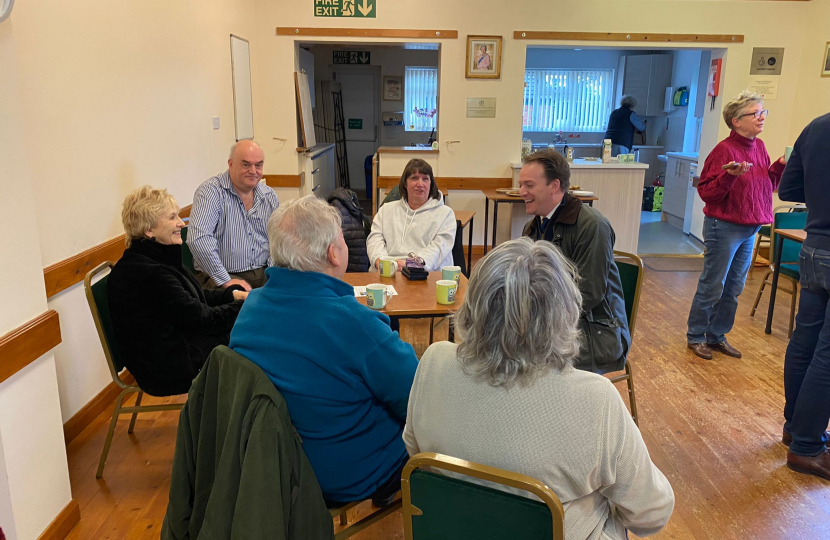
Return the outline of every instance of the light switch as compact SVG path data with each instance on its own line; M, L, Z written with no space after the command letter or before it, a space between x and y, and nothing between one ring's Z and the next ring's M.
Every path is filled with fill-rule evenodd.
M219 116L214 116L212 119L213 130L218 130L220 127L220 118Z

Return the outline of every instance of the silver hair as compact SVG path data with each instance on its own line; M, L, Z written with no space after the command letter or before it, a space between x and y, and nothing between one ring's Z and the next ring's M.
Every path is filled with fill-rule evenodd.
M509 386L516 382L531 383L536 375L549 367L562 369L572 364L580 349L580 332L578 327L582 298L576 283L578 278L576 269L553 244L545 241L534 242L526 236L500 245L482 259L474 268L463 304L455 317L456 328L463 341L458 348L458 358L466 372L484 379L492 386Z
M321 271L328 266L327 252L329 247L341 233L341 218L337 210L329 205L323 200L313 195L309 195L280 205L272 214L268 222L268 233L270 253L274 265L298 271Z
M723 113L723 117L730 130L735 130L731 119L739 118L747 108L757 104L763 104L763 97L746 89L740 94L732 99L724 106Z
M228 160L232 160L236 149L239 144L246 141L250 141L251 142L261 149L262 149L261 145L260 145L251 139L242 139L244 140L240 140L233 144L230 148L229 156Z
M637 106L637 101L635 97L631 95L625 95L621 98L620 105L622 107L627 107L633 110Z

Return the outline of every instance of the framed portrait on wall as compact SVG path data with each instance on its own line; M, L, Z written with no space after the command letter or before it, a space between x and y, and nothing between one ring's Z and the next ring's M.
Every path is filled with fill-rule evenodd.
M473 36L467 35L467 42L466 65L466 78L498 79L500 77L502 54L502 36Z
M824 49L824 56L823 60L821 76L824 77L830 77L830 42L826 42Z
M386 101L402 101L403 97L403 77L399 76L383 76L383 94L382 99Z

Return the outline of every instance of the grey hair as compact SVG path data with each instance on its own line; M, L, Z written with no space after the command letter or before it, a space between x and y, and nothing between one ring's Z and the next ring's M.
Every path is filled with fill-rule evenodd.
M341 232L341 218L337 210L315 195L309 195L281 205L271 214L268 223L268 232L270 255L275 266L301 271L321 271L329 264L327 256L328 249Z
M242 139L233 144L230 148L229 156L228 160L232 160L238 145L243 142L248 141L252 142L254 144L261 149L262 149L261 145L260 145L251 139Z
M735 130L731 120L740 117L744 110L751 106L758 104L763 104L763 98L759 95L749 90L745 90L740 94L732 99L724 106L723 113L723 117L730 130Z
M466 373L483 378L491 385L508 387L515 382L531 383L536 375L550 366L560 370L572 364L580 349L580 332L578 327L582 298L576 283L578 278L576 269L553 244L545 241L534 242L529 238L523 237L502 244L486 255L474 268L463 303L455 318L456 329L464 341L458 347L457 356Z
M622 107L627 107L633 110L637 106L637 101L635 97L631 95L625 95L621 98L620 105Z

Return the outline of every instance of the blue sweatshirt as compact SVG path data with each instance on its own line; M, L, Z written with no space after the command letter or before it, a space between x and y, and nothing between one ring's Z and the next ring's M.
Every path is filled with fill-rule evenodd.
M815 248L830 251L830 113L813 120L802 132L796 141L782 178L778 193L781 200L806 203L808 210L808 217L806 226L807 236L804 245Z
M265 286L251 292L244 304L231 334L230 347L262 368L286 400L291 419L303 441L303 446L327 500L346 502L368 498L393 474L407 455L402 436L410 391L418 361L413 349L389 328L389 318L362 305L356 300L352 286L322 273L296 271L274 267L266 269L268 280Z

